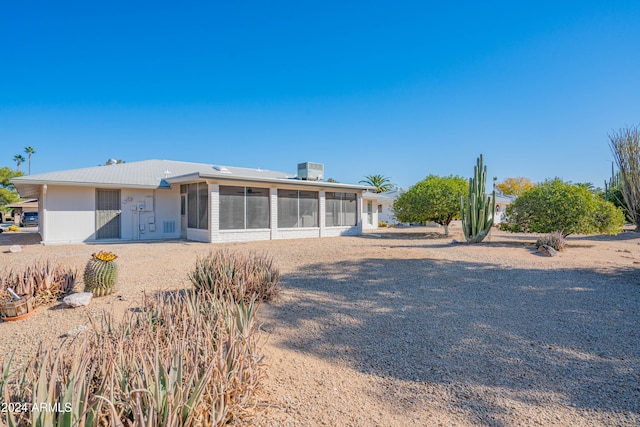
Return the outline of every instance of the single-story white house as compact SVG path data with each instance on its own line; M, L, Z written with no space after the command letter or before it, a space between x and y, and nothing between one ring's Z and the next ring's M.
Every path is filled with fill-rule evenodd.
M510 195L505 195L496 189L496 213L494 221L494 224L499 224L506 219L506 211L509 206L514 202L517 197Z
M367 192L363 193L364 209L367 214L371 211L371 222L365 221L363 225L364 229L373 229L378 228L379 221L383 221L389 225L395 225L400 224L396 217L393 209L395 201L405 190L399 188L392 191L379 193Z
M298 165L298 175L265 170L161 160L148 160L17 177L11 180L23 198L37 198L41 236L44 244L77 243L81 242L183 239L205 242L247 241L347 235L360 235L368 218L363 203L362 195L372 187L322 181L323 165L309 162Z

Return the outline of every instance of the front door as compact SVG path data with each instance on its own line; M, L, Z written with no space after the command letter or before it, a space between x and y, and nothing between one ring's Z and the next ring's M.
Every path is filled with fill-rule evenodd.
M96 239L119 239L121 235L120 217L121 213L120 196L120 190L108 190L96 189Z

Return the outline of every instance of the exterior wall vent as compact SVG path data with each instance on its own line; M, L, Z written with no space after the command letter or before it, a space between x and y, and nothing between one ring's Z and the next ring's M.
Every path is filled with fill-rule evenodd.
M168 234L175 233L176 229L176 221L163 221L163 233Z
M299 163L297 169L297 178L303 180L317 181L324 179L324 165L320 163L308 162L303 163Z

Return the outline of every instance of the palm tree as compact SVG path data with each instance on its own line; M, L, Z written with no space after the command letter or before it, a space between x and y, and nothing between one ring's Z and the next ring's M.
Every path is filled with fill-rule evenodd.
M34 153L36 152L34 148L30 146L29 146L25 148L25 153L28 154L28 175L30 175L31 158Z
M379 174L377 175L371 175L365 176L365 179L360 181L360 183L374 187L375 187L375 193L379 193L389 191L394 187L389 178Z
M16 154L13 159L17 164L17 168L18 172L20 170L20 166L25 160L25 158L20 154Z

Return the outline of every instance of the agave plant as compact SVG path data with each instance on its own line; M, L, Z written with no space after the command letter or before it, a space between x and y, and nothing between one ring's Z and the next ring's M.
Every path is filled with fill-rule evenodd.
M0 272L0 300L11 297L8 292L8 288L13 289L19 296L32 296L36 306L51 302L72 291L78 274L75 269L56 265L52 260L39 260L21 271L7 270Z
M235 302L230 298L220 298L206 291L187 291L145 299L141 312L130 312L122 321L116 321L106 312L101 319L93 319L93 328L59 349L46 344L21 368L10 355L0 354L0 400L11 396L11 401L50 405L58 410L46 412L29 410L18 413L0 413L0 425L30 425L53 426L81 425L146 426L223 426L231 424L246 425L256 404L256 390L264 376L264 366L256 344L255 303Z

